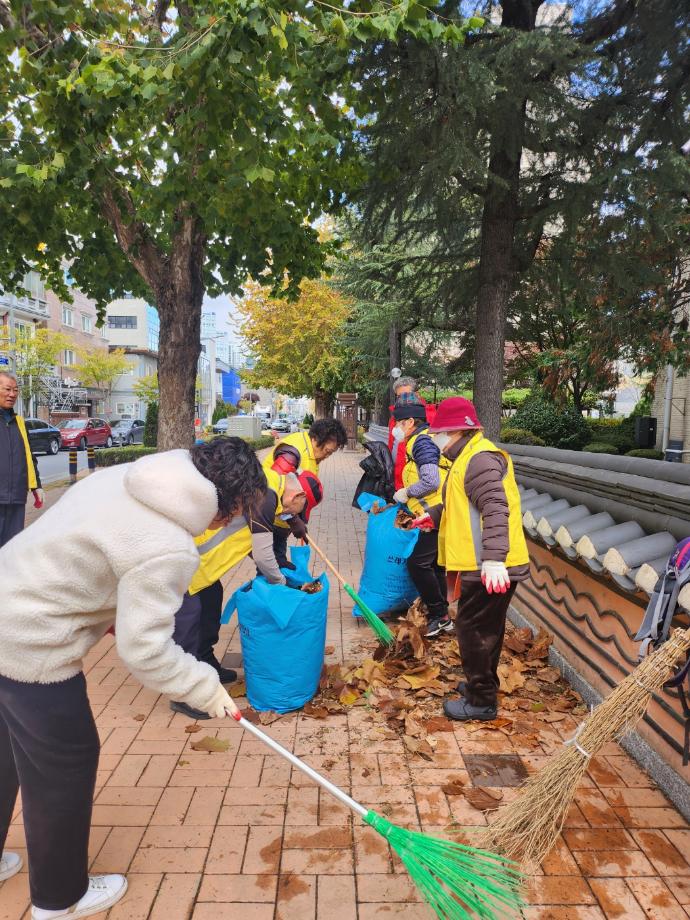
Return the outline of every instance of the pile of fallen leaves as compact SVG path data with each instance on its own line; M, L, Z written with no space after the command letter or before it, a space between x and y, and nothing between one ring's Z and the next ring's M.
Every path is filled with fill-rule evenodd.
M374 722L379 722L402 738L408 751L427 760L433 760L436 732L453 731L453 723L442 714L441 699L454 695L462 675L461 661L456 637L447 635L428 641L423 636L426 624L425 608L418 599L395 628L396 642L391 651L379 648L361 662L325 665L317 695L303 710L304 715L317 719L327 719L329 715L341 713L354 706L367 707ZM499 717L494 721L465 723L465 731L496 731L516 738L522 747L537 749L540 742L540 728L565 720L569 713L585 711L580 698L547 661L552 637L542 629L535 637L528 628L519 629L508 624L500 665Z
M397 512L394 523L394 526L399 529L410 530L414 521L414 517L402 508ZM393 503L384 504L382 503L374 503L370 510L370 514L379 514L393 507Z
M323 589L323 585L321 581L317 579L317 580L303 584L301 588L302 592L310 594L320 593Z

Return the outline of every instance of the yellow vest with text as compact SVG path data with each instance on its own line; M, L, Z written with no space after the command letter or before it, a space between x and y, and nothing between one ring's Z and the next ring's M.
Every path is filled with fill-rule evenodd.
M439 535L439 564L449 571L477 571L481 568L482 530L483 523L478 509L470 503L465 490L465 478L470 461L481 452L488 451L502 454L506 459L507 467L503 482L509 510L509 548L505 563L508 568L528 564L529 556L523 529L520 497L510 456L478 432L468 443L453 464L448 474L444 502L444 508Z
M440 480L438 489L422 498L408 497L407 505L412 513L418 516L427 512L431 508L442 504L442 494L443 486L451 466L450 461L441 454L439 462L439 468ZM413 458L413 447L419 435L428 434L426 428L414 435L407 441L406 450L406 462L402 472L403 487L408 488L419 481L419 471L416 463Z
M236 515L223 528L209 529L194 539L200 558L200 563L188 590L191 595L195 594L214 583L250 554L252 547L252 534L245 516ZM272 470L267 470L266 475L269 488L277 494L276 520L282 509L282 498L285 488L285 477Z
M263 467L264 471L270 470L274 462L274 452L276 448L282 445L288 445L296 448L300 453L301 458L300 462L299 471L308 471L312 472L317 476L319 472L319 464L315 458L313 445L311 439L306 431L300 431L287 436L279 441L274 450L269 453L263 462Z
M33 459L25 424L23 417L15 414L15 419L24 444L27 468L28 486L29 490L34 490L38 487Z

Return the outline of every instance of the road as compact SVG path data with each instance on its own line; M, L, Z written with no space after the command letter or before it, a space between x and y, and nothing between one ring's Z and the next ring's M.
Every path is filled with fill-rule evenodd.
M39 471L42 482L45 485L54 482L69 479L69 473L68 463L69 451L61 451L55 456L45 455L41 454L37 456ZM87 468L87 455L86 451L77 453L78 463L78 470Z

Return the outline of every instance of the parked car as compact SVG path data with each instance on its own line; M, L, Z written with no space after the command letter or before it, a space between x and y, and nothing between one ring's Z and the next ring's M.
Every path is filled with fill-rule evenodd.
M58 428L40 419L34 418L26 418L25 423L30 446L33 453L43 453L55 455L59 452L61 441L61 433Z
M271 419L263 419L261 423L261 430L264 431L270 431L272 427L272 423Z
M111 427L112 438L115 445L120 445L143 444L145 424L144 420L136 419L122 419Z
M65 449L69 448L83 450L90 446L112 447L113 441L110 425L104 420L99 418L86 419L82 418L75 418L60 422L58 426L61 436L61 447Z
M212 426L212 430L214 434L227 434L228 427L229 423L229 419L227 417L219 420Z
M279 418L274 420L271 424L271 430L282 433L290 433L291 429L290 424L288 420L283 418Z

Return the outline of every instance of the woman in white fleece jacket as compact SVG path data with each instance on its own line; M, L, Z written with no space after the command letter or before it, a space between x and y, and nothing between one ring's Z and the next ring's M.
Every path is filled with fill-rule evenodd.
M114 623L118 653L127 667L144 685L220 718L237 710L213 668L186 653L172 641L174 616L198 566L198 553L193 538L210 526L223 526L232 514L246 511L265 493L266 479L252 450L238 438L219 438L188 451L174 450L101 471L75 485L46 514L0 549L0 882L21 869L20 856L2 851L18 791L21 787L34 920L85 917L108 908L124 894L127 880L118 874L88 878L88 839L99 749L98 735L87 697L81 660Z

